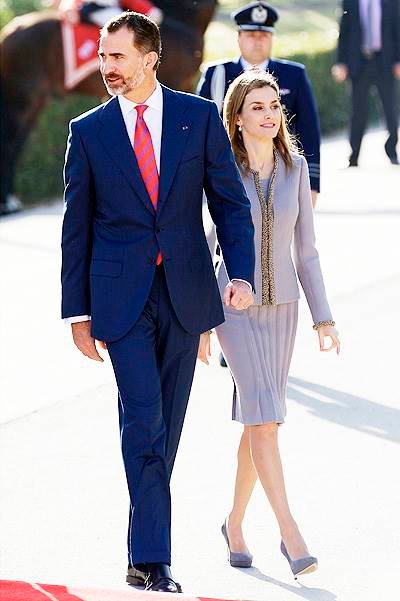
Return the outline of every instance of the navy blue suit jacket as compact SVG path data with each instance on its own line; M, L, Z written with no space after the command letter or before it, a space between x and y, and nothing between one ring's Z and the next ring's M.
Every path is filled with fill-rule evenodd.
M286 108L290 122L290 129L297 137L303 150L309 168L311 188L316 191L320 191L320 131L319 118L313 92L304 65L294 62L274 59L270 59L267 69L277 80L281 90L282 102ZM224 97L231 82L244 71L239 57L238 59L217 64L223 64L225 68L225 86ZM212 100L211 83L216 64L208 66L200 82L198 90L199 95Z
M340 21L337 62L348 65L350 78L356 78L365 63L367 59L362 55L362 30L359 3L359 0L343 0L342 6L343 10L342 16ZM399 0L382 0L382 19L381 23L382 43L382 65L389 75L393 76L392 72L393 64L400 61L400 4Z
M215 104L193 95L173 91L163 86L163 115L158 208L155 212L141 177L117 98L113 98L106 103L71 121L65 164L65 212L62 237L62 317L90 314L92 318L92 334L96 339L110 341L119 339L131 329L144 308L153 280L157 253L161 249L168 288L173 307L181 324L186 331L196 335L224 321L223 310L202 222L202 192L206 190L209 206L230 278L240 278L254 284L254 233L249 204L232 154L230 145Z

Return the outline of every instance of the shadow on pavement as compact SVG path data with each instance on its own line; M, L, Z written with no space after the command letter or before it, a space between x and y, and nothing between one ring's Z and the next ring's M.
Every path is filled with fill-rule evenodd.
M307 407L316 416L346 427L355 429L368 434L395 442L400 444L400 410L392 408L376 403L365 398L356 396L342 391L293 377L288 378L287 398Z
M238 570L247 575L262 581L272 584L297 595L302 598L312 601L337 601L337 595L325 589L308 587L299 583L296 585L291 585L284 582L268 576L255 567L251 568L241 569Z

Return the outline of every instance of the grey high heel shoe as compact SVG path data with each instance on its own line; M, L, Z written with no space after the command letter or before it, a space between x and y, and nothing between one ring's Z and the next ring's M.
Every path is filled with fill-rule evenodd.
M316 570L318 566L318 561L316 557L310 556L306 556L293 561L288 554L285 544L282 540L281 542L280 548L283 555L284 555L288 562L295 578L300 575L310 573Z
M232 552L230 549L227 527L227 518L221 528L222 533L226 542L228 550L228 561L232 567L245 568L250 568L252 565L252 561L253 557L250 553Z

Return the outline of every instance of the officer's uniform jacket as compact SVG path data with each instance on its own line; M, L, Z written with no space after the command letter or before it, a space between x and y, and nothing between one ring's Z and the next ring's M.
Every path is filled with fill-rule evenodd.
M313 92L304 65L291 61L270 59L266 65L266 70L275 76L280 88L282 103L286 107L291 132L296 135L308 164L311 186L313 190L320 191L320 132L319 119ZM207 66L198 86L197 93L201 96L215 101L221 113L222 111L223 101L230 83L245 70L242 57L232 61L213 63Z

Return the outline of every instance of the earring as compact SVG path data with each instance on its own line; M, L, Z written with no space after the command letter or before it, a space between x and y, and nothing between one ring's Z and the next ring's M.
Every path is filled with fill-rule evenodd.
M238 128L241 133L242 130L242 126L243 125L239 124Z

